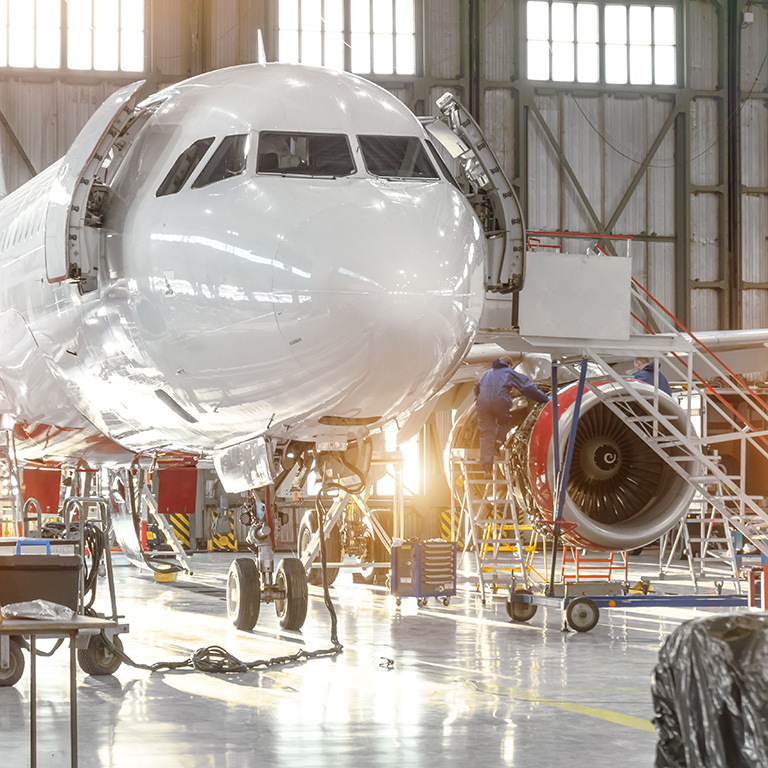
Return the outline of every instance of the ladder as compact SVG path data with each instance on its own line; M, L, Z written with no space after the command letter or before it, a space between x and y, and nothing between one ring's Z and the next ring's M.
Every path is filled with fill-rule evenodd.
M460 514L458 527L466 529L465 560L468 556L472 567L470 573L477 581L482 603L486 603L486 591L489 587L495 594L499 586L506 589L514 582L524 581L524 587L530 585L526 554L522 539L518 507L514 496L509 457L504 447L494 459L491 476L487 478L479 460L479 451L475 449L452 449L451 454L451 473L454 487L459 491Z
M747 445L768 461L768 430L757 430L730 401L729 397L756 414L764 423L768 421L768 407L739 376L731 371L644 288L633 278L632 296L635 303L659 330L659 355L673 349L664 359L673 372L675 380L686 382L685 405L688 417L683 425L660 411L658 391L650 398L639 391L614 370L602 352L595 348L584 349L584 354L597 364L615 388L611 398L606 398L599 388L588 381L586 386L669 466L694 488L700 498L725 521L747 539L764 555L768 555L768 511L761 504L761 497L748 494L746 452ZM738 474L729 474L712 451L719 442L740 444L742 458ZM708 409L716 414L721 424L727 425L727 430L714 435L706 434L706 420L698 434L694 428L694 412ZM716 379L722 383L723 392L714 391L707 383ZM633 315L651 334L650 327Z
M0 536L19 536L19 525L21 518L21 485L13 435L10 429L0 429Z
M621 576L621 581L625 583L628 581L628 560L626 551L614 552L601 552L597 551L583 552L578 547L566 544L563 549L563 555L560 581L564 583L569 582L583 582L589 580L605 581L609 582L614 580L614 572Z
M165 537L167 544L169 545L178 564L186 573L192 574L193 570L188 556L167 518L167 516L159 512L156 498L147 485L143 485L139 497L139 506L141 511L146 510L148 516L154 520Z
M695 592L699 592L699 582L703 579L711 579L719 586L725 579L732 581L737 593L741 592L738 563L734 546L732 530L728 520L723 518L718 509L711 508L701 499L697 499L691 507L685 519L681 521L674 531L664 535L660 550L660 575L662 579L670 570L671 562L678 553L682 551L687 562L692 583Z

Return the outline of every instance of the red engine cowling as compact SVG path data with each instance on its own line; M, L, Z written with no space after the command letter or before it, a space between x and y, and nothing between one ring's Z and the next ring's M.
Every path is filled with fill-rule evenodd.
M694 492L693 488L653 451L646 440L637 435L603 403L606 399L620 401L629 418L646 416L644 409L628 397L622 388L612 383L601 383L601 397L585 390L582 400L562 519L577 526L562 536L567 542L586 549L612 551L632 550L654 541L673 527L686 513ZM552 403L540 408L520 398L513 409L513 429L507 441L517 494L532 519L552 519L555 515L553 494L554 478ZM559 391L559 441L562 463L573 424L574 403L578 385L572 384ZM472 448L478 445L476 418L473 406L453 431L452 444L453 448ZM659 410L678 426L686 424L687 416L674 399L659 393ZM649 398L653 398L653 387L634 381L632 386Z

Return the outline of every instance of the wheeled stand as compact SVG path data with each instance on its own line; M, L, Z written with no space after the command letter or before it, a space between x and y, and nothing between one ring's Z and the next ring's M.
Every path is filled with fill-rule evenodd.
M85 674L99 676L114 674L122 662L109 645L123 650L118 634L129 631L127 624L119 623L116 600L111 552L108 539L110 527L109 514L106 500L100 497L70 497L65 500L61 515L62 538L11 541L19 554L23 548L34 544L45 547L47 553L41 556L19 555L19 577L14 584L11 569L7 572L1 602L5 604L43 599L65 604L76 612L77 616L102 621L97 631L79 631L72 640L77 650L77 662ZM35 653L34 645L26 640L24 633L0 637L0 687L12 686L21 678L26 664L21 649ZM93 533L88 541L88 526L93 526L102 538L104 563L108 586L111 616L98 613L91 607L95 598L96 574L101 564L101 553L95 553ZM42 517L39 505L33 498L25 504L23 514L26 534L42 535ZM51 544L73 548L77 556L63 557L50 554ZM86 587L84 563L87 546L90 550L92 564L90 589ZM56 565L60 562L66 564L71 560L79 561L73 568ZM89 518L88 511L96 508L98 517ZM86 604L87 592L94 590L93 598Z

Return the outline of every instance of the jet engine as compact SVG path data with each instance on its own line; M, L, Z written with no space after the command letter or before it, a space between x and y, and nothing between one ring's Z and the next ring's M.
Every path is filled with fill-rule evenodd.
M563 533L563 539L577 547L593 550L618 551L635 549L654 541L673 527L686 513L694 492L691 486L654 452L647 440L634 433L627 424L628 420L648 424L647 412L618 385L606 382L595 385L600 389L600 396L585 389L580 409L563 513L563 521L575 523L576 527ZM513 425L506 443L510 460L516 496L533 522L553 519L555 515L554 488L554 458L552 404L539 405L518 397L513 403ZM574 406L578 385L572 384L558 391L559 408L558 433L562 464L574 419ZM477 448L479 444L475 411L473 405L452 435L452 448ZM659 411L677 426L684 425L688 417L672 397L658 393ZM631 386L650 400L654 396L653 387L634 381ZM605 405L606 400L619 403L626 416L619 417Z

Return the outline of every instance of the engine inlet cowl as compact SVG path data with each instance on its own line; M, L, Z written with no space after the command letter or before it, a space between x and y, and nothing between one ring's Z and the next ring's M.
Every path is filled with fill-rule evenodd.
M574 448L563 511L563 520L576 523L576 527L562 537L570 543L588 549L619 551L641 547L658 538L672 528L686 513L694 492L693 488L651 448L648 441L634 432L626 423L633 418L641 424L647 416L646 410L615 383L599 384L600 397L589 391L584 392L574 442ZM554 460L552 409L551 402L541 411L531 431L528 443L527 479L535 503L529 511L533 516L545 519L554 517ZM577 384L559 392L559 441L562 461L573 425L573 415ZM661 413L677 427L683 428L688 417L672 397L659 393L658 406ZM633 381L634 390L650 399L654 397L653 387ZM607 407L606 402L617 403L625 414L621 417Z

